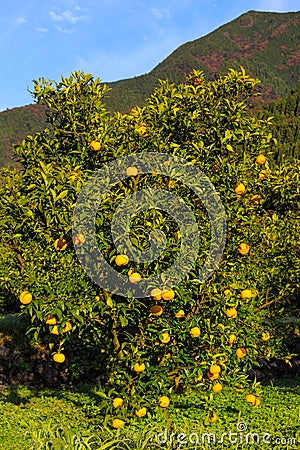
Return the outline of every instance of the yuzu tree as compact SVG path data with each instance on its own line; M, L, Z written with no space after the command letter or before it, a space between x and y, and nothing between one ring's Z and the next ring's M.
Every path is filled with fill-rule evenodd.
M269 131L271 120L259 120L249 112L258 80L252 78L242 69L238 71L231 70L213 81L206 81L202 72L193 71L185 82L177 85L161 80L144 107L134 107L129 113L109 115L103 104L108 88L88 74L76 72L56 83L42 79L34 82L34 99L47 106L48 128L25 139L14 151L25 169L18 173L3 169L0 200L1 250L0 277L2 288L16 296L31 300L20 305L21 313L30 317L31 325L28 331L34 342L44 342L53 353L53 360L69 367L74 376L89 369L102 374L108 384L125 397L140 393L156 397L174 390L201 389L206 403L211 400L211 390L218 393L227 383L242 387L247 384L247 372L259 358L288 356L284 330L272 321L296 306L299 290L299 168L296 161L288 161L279 167L275 163L269 150L274 138ZM72 238L72 216L77 199L85 183L94 172L108 163L124 156L148 152L165 153L183 158L200 169L214 185L226 213L227 230L225 250L217 268L205 283L199 283L199 276L209 251L211 225L202 200L176 177L175 167L169 176L154 172L150 174L139 173L136 167L128 167L126 180L116 183L99 207L95 221L95 233L100 250L108 263L135 284L142 278L164 272L176 259L180 251L182 234L174 218L164 211L152 207L132 219L130 234L132 244L142 251L149 249L149 234L154 230L164 230L168 245L157 260L137 264L125 254L119 254L111 237L110 228L115 209L131 193L152 188L167 189L183 200L193 213L201 239L200 251L190 273L177 286L153 286L154 293L144 298L124 297L105 290L91 280L77 259L75 249L86 245L87 236L81 233ZM137 410L141 418L144 414L146 405ZM210 373L209 367L221 368L217 373Z

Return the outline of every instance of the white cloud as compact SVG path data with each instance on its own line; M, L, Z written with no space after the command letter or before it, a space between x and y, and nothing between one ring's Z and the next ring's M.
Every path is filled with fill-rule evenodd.
M40 27L36 27L36 31L40 33L48 33L49 29L48 28Z
M74 29L70 28L72 29L66 29L61 27L57 25L55 27L58 31L68 34L72 34L74 31Z
M49 11L51 12L49 13L52 20L55 21L62 21L63 19L61 15L57 14L53 11Z
M21 17L20 17L16 19L16 22L20 24L25 24L27 22L25 18Z
M64 19L72 23L76 23L78 21L83 19L83 17L79 16L74 16L70 10L67 10L63 12L62 15Z
M66 21L74 24L81 20L86 20L88 19L84 16L78 16L73 14L72 11L68 10L66 10L60 13L57 13L52 10L49 14L50 14L51 19L55 22L59 22Z
M151 14L157 19L159 20L164 19L169 19L171 16L170 12L168 9L164 8L160 8L160 9L153 7L151 7L150 10Z

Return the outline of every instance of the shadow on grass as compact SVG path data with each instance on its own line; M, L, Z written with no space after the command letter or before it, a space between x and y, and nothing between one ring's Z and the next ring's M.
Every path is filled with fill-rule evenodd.
M300 395L300 374L294 375L294 376L287 374L288 375L283 375L280 377L272 378L272 379L265 377L261 380L260 379L260 383L262 387L266 387L270 386L271 387L275 387L278 389L282 389L286 391L292 392L297 395Z

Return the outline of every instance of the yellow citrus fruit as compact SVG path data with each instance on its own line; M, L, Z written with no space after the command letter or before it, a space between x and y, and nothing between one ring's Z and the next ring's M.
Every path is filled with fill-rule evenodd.
M217 383L213 385L212 390L214 393L218 393L222 391L223 387L221 383Z
M57 323L57 321L55 317L54 316L50 316L46 319L45 323L48 325L56 325Z
M221 367L218 365L216 364L212 364L214 365L211 365L209 370L211 374L216 374L221 372Z
M150 310L152 315L156 316L157 317L161 315L162 315L163 309L162 307L158 305L153 305L155 306L152 306Z
M123 406L124 402L125 401L121 398L115 398L113 401L113 407L116 408L120 406Z
M170 336L168 332L163 332L161 335L161 342L164 343L168 343L170 340Z
M193 327L190 331L191 336L195 337L199 337L200 335L200 328L198 327Z
M244 289L246 290L242 290L240 295L241 295L242 298L246 300L249 299L253 298L254 297L254 293L249 289Z
M85 243L85 239L86 240L84 235L80 233L75 236L74 235L73 241L74 245L79 246L83 245Z
M119 254L121 255L117 255L115 259L115 262L117 266L124 266L128 264L129 260L128 256L127 255Z
M245 348L238 348L236 351L236 355L238 358L242 358L246 356L246 352L247 353Z
M231 345L236 342L237 338L235 334L230 334L229 337L229 345Z
M121 419L113 419L112 423L112 427L117 429L122 428L125 424L125 422Z
M147 410L146 407L144 407L140 408L141 409L135 411L135 413L137 416L141 418L142 417L143 417L147 414Z
M243 194L244 193L246 189L244 184L242 183L236 183L234 188L234 192L239 195Z
M54 325L51 331L51 334L58 335L59 335L58 326L56 325Z
M261 402L261 399L252 394L248 394L247 396L246 394L246 400L249 404L250 402L252 406L259 406Z
M218 416L214 411L213 413L209 418L209 422L212 423L216 422L218 420Z
M170 401L168 397L166 396L161 396L159 399L159 403L161 407L168 407L170 403Z
M31 303L32 299L32 294L28 291L23 291L20 295L19 299L22 304L26 305L30 303Z
M258 177L262 180L268 177L269 173L269 171L267 170L261 170L259 173Z
M65 333L69 331L71 331L72 328L72 324L68 321L67 321L64 328L63 327L63 332Z
M156 300L161 300L161 295L162 291L160 290L161 289L155 288L151 290L151 297L152 297Z
M141 275L138 273L134 272L129 275L129 281L134 284L134 283L138 283L141 279Z
M212 380L212 381L217 379L219 377L219 373L212 374L209 370L207 373L207 377L211 380Z
M252 203L256 205L261 203L259 202L264 198L261 195L257 194L256 194L252 196L251 199Z
M247 394L246 397L246 401L249 403L254 404L256 399L255 395L251 394Z
M54 246L56 250L61 251L65 250L67 246L67 241L65 239L61 238L57 239L54 243Z
M246 243L241 243L238 248L238 252L243 255L247 254L249 252L250 248L250 246Z
M261 154L257 156L256 163L259 164L264 164L266 161L266 157L262 154Z
M65 360L65 356L64 354L59 352L60 353L55 353L53 356L53 361L57 363L63 363Z
M229 289L225 289L224 291L224 295L227 296L231 296L232 294L231 290Z
M96 140L92 140L94 141L91 141L90 146L90 148L94 151L99 151L101 147L100 142Z
M132 166L131 166L127 168L126 171L127 176L136 176L138 173L138 169L136 167Z
M264 341L268 341L270 338L270 333L268 332L263 332L262 335L262 340Z
M135 372L140 373L144 371L145 369L145 365L143 362L142 364L136 363L133 368Z
M231 307L227 309L226 310L226 316L229 318L236 318L237 316L237 311L235 307Z
M185 316L185 313L182 309L180 310L176 313L176 318L181 318Z
M173 300L175 296L175 292L171 289L167 290L163 290L161 293L161 296L163 300Z

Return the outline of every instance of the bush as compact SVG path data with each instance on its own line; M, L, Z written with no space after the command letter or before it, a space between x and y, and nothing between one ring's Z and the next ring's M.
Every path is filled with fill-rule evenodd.
M14 151L25 169L21 174L5 170L0 199L0 221L2 229L0 278L3 288L21 300L21 314L30 315L32 341L47 343L53 354L63 353L62 366L68 365L74 378L83 373L100 373L116 393L127 397L133 410L173 390L199 389L203 391L203 404L209 406L213 399L212 386L217 382L243 388L247 386L247 372L259 358L288 357L285 336L271 319L280 317L288 309L296 308L299 291L299 255L297 218L299 203L299 166L296 161L278 167L269 151L273 138L269 131L270 120L259 120L247 114L258 80L251 79L242 69L238 72L233 70L208 83L201 72L193 71L184 84L175 85L163 80L143 108L135 107L128 114L108 116L102 102L109 89L91 76L76 72L56 83L42 79L35 81L34 98L48 108L48 128L24 140ZM175 263L182 249L181 243L194 227L183 219L170 200L167 211L153 206L144 210L137 207L140 190L163 189L184 200L198 226L199 252L186 276L174 286L166 275L169 266ZM127 225L128 217L133 219L127 232L135 252L154 252L149 235L157 242L163 237L157 230L164 231L167 244L157 259L137 262L120 258L111 234L111 224L118 207L119 228ZM101 269L92 259L94 274L99 283L93 282L77 259L90 258L86 249L96 242L108 265L131 281L127 296L120 295L117 285L115 293L101 287ZM104 194L95 218L95 242L90 238L85 207L92 208L102 190L90 190L86 196L81 196L91 175L108 164L123 171L118 182L111 180L109 193ZM206 175L216 190L209 197L204 188L212 185L203 183L201 199L180 174L182 157L189 168L194 167ZM123 162L147 160L147 153L157 154L157 172L146 173L134 164L124 175ZM211 250L222 259L203 284L199 279ZM226 245L223 253L222 242L210 242L212 232L215 227L221 235L226 231L221 215L223 210L226 217L227 226ZM160 285L149 283L149 287L169 291L137 295L145 278L162 281ZM220 200L222 207L214 219L208 217L211 198ZM130 195L138 213L127 201Z

